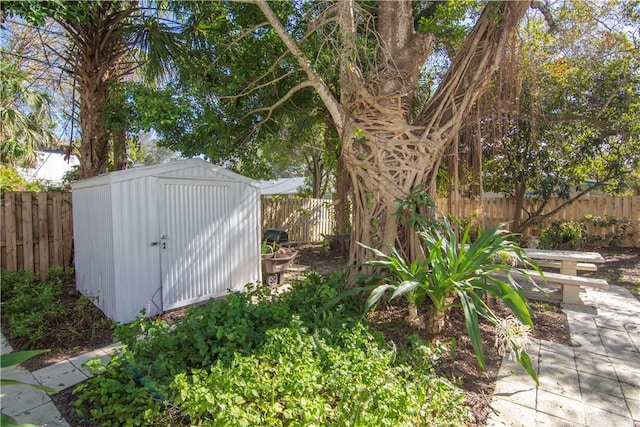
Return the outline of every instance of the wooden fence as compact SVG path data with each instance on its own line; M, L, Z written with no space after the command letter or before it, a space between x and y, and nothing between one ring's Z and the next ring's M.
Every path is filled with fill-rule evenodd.
M64 268L72 266L72 241L73 233L72 224L71 197L70 193L52 192L33 193L29 192L19 193L8 192L2 194L0 206L0 268L11 271L23 270L39 272L41 278L45 278L50 267L56 266Z
M71 193L50 192L32 193L26 192L20 193L6 192L0 196L0 269L11 271L23 270L38 272L44 279L49 269L55 266L65 268L73 265L72 241L73 237L71 202ZM332 234L334 227L333 209L330 201L315 199L280 198L263 198L261 204L263 229L274 228L287 230L291 241L305 242L322 241L322 234Z
M545 221L545 225L556 220L567 221L572 220L577 221L583 219L587 215L604 218L608 217L619 218L626 218L630 222L620 245L628 247L640 247L640 196L619 197L599 196L587 196L579 199L572 204L564 208ZM513 221L515 207L515 200L503 198L485 198L481 205L479 200L465 199L460 199L457 204L450 203L448 199L439 199L437 203L439 210L443 212L450 212L459 218L476 219L485 228L493 226L500 223ZM589 235L599 235L604 238L608 235L616 232L615 225L605 227L589 225L588 230ZM551 199L543 211L545 213L552 211L563 203L563 199Z
M322 235L334 234L335 221L334 210L331 201L322 199L280 198L266 198L261 199L262 229L281 229L287 231L290 240L305 243L323 241Z
M22 270L39 272L44 278L51 266L68 267L73 264L72 235L71 193L52 192L48 193L2 193L0 200L0 268L11 271ZM271 228L287 230L291 241L306 242L322 241L322 234L334 234L334 210L330 201L318 199L280 198L263 198L261 204L263 229ZM631 247L640 247L640 196L621 197L591 196L582 198L557 214L549 220L580 220L587 214L603 217L608 216L628 219L630 223L621 245ZM486 198L481 206L477 200L461 199L452 213L461 218L475 218L486 228L501 222L512 221L515 202L502 198ZM614 231L612 227L592 227L589 233L598 233L603 236ZM450 212L448 199L439 199L438 206L441 211ZM562 200L551 200L544 212L548 212L560 204Z

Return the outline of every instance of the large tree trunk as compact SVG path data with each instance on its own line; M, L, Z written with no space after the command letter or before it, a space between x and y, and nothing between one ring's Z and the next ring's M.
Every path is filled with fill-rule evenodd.
M109 158L109 133L104 130L103 123L106 104L109 98L109 89L107 83L96 76L93 60L86 64L82 64L79 74L80 84L80 120L81 134L80 159L80 178L86 178L93 177L105 172Z
M137 9L137 2L133 1L122 3L106 1L93 5L88 19L69 22L61 19L57 22L64 28L73 41L67 60L71 71L78 84L80 96L80 120L81 134L80 159L80 177L87 178L106 172L111 153L109 132L104 126L104 116L110 93L110 83L118 79L120 75L118 68L120 60L128 52L122 23Z
M398 199L404 200L417 185L430 182L446 146L459 129L466 112L484 90L505 48L508 35L519 22L529 5L529 1L488 3L475 27L465 39L437 90L412 123L409 118L410 107L421 70L434 45L434 36L415 33L412 0L378 2L378 11L375 22L375 38L379 42L374 69L361 69L358 58L357 31L364 21L357 16L358 9L353 0L339 1L331 11L340 27L341 43L340 60L340 94L338 99L314 68L265 0L254 0L294 57L330 113L341 139L341 160L350 177L353 193L353 222L350 255L350 263L362 264L369 258L367 251L356 243L382 248L393 245L406 254L409 261L417 254L411 244L413 231L395 215Z
M112 132L113 158L114 170L123 170L128 168L127 140L127 125L125 125L120 127L116 132Z
M528 2L510 2L488 5L476 26L462 45L438 90L413 123L409 122L409 109L422 65L431 51L433 41L431 37L414 33L410 1L379 3L378 28L381 44L379 63L388 65L366 82L359 82L352 74L342 80L351 86L341 88L343 93L352 94L346 108L351 114L342 133L342 156L353 186L353 229L350 261L359 265L368 259L367 251L355 242L378 248L394 246L411 262L419 254L411 243L414 230L396 214L399 200L405 200L418 184L428 183L437 173L436 168L446 148L458 131L466 112L484 90L505 46L509 34L524 14L528 6ZM348 26L342 33L349 37Z

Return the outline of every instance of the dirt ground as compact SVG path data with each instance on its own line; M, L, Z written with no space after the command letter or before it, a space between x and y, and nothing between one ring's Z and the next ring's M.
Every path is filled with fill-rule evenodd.
M479 369L469 341L466 335L463 316L460 311L453 311L447 321L444 333L436 338L443 342L456 341L455 361L448 357L439 368L440 373L447 376L464 389L475 414L475 425L483 425L489 414L489 405L501 359L494 347L495 333L493 327L485 323L481 324L486 367L486 374ZM606 265L592 275L607 279L611 285L620 285L626 287L640 298L640 249L619 249L603 248L598 250L606 259ZM29 369L37 369L68 357L102 346L111 338L111 328L102 326L88 335L76 334L64 337L53 336L49 346L54 349L51 353L29 361L24 365ZM569 344L569 332L566 317L558 305L547 303L533 303L534 337L565 344ZM369 316L374 326L398 345L403 345L405 335L417 332L426 340L433 339L424 332L405 322L406 312L401 302L385 305ZM318 244L300 246L295 265L303 265L319 272L326 273L345 264L345 257L330 251ZM70 405L72 394L67 390L53 396L55 403L73 427L91 425L73 416L73 409ZM93 319L101 317L101 313L97 309L83 315ZM506 310L498 302L493 302L493 309L506 315ZM14 348L20 348L20 343L10 341ZM98 336L98 340L90 340L91 336Z

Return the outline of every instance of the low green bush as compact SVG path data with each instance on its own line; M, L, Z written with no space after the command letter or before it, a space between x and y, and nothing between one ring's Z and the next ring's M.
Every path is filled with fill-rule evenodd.
M631 221L627 218L608 215L601 216L585 215L582 220L582 222L587 230L591 229L594 230L603 229L608 231L602 233L592 234L585 230L584 242L587 246L602 246L617 247L621 245L627 236L627 229L631 226Z
M539 247L543 249L580 249L583 245L584 224L571 220L569 221L554 221L548 226L543 228L540 233L539 240Z
M38 281L32 272L8 272L2 271L2 278L3 317L8 321L9 337L27 339L26 347L33 345L43 338L49 326L56 323L58 319L64 319L67 315L67 306L61 303L60 298L63 291L63 273L56 271L49 275L49 279L45 281Z
M416 233L424 253L429 255L424 259L416 259L410 262L395 248L390 248L390 254L386 254L378 249L367 247L377 257L366 264L378 267L382 270L367 278L375 284L367 302L367 307L373 307L383 298L405 297L408 301L409 321L418 320L417 308L427 300L430 304L426 317L426 330L433 335L441 334L446 317L453 307L461 308L464 314L466 329L480 368L485 369L479 318L484 318L501 331L505 319L486 303L485 296L489 295L502 301L511 312L521 328L514 329L515 334L505 334L502 344L514 354L517 361L537 383L538 379L525 345L529 331L533 325L521 286L511 278L511 273L524 271L518 265L539 270L521 248L513 243L514 235L501 230L502 224L484 231L478 230L476 239L471 241L471 223L465 226L459 239L452 221L445 217L441 222L428 225Z
M631 224L630 220L626 218L607 215L602 216L586 215L581 219L576 221L572 220L566 221L557 220L542 229L539 239L539 247L545 249L582 249L586 247L593 247L602 246L615 247L620 246L627 236L627 230Z
M245 294L230 294L226 299L213 301L203 307L191 309L186 317L174 325L159 320L139 319L130 325L119 327L116 334L126 346L107 366L93 366L99 374L76 388L76 405L80 414L106 426L192 423L200 425L462 425L468 420L470 410L464 404L464 394L448 381L434 374L434 359L444 351L412 338L406 350L399 352L379 334L371 331L364 320L362 302L356 298L345 299L328 309L324 309L342 290L345 277L310 274L294 283L290 292L274 295L263 288L249 288Z
M16 339L21 349L30 349L51 346L51 343L65 338L65 334L91 334L90 339L97 339L95 330L111 323L106 319L98 319L87 314L97 311L90 299L79 294L73 286L73 270L56 267L49 270L48 279L41 282L34 273L22 271L17 272L1 271L2 311L3 331L9 338Z

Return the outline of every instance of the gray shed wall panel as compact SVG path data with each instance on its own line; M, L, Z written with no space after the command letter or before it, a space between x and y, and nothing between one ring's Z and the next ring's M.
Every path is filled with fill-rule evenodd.
M238 183L234 183L234 196L233 225L230 229L231 250L232 268L232 280L235 285L234 290L242 291L245 284L260 282L261 278L260 267L261 263L260 254L261 235L260 224L260 199L259 188ZM257 264L258 269L254 268Z
M74 257L76 280L76 289L81 293L89 297L108 317L113 318L117 317L117 309L114 284L114 274L113 222L111 208L111 190L109 186L103 185L87 190L78 190L73 192L73 199Z
M116 257L115 272L116 304L119 319L133 320L143 308L149 317L162 311L162 295L160 289L160 237L158 219L158 185L151 177L143 177L113 184L114 252ZM152 242L158 242L158 245L152 246Z
M74 222L78 221L76 262L87 264L75 273L87 294L100 296L99 307L112 319L123 322L130 322L144 309L147 315L226 294L228 289L242 291L245 284L260 281L260 222L259 187L257 182L217 167L197 158L170 164L115 172L108 175L77 182L74 186Z
M229 235L230 212L232 208L229 202L229 187L210 183L176 182L164 182L164 213L163 228L168 236L166 240L167 248L162 250L161 262L162 266L163 299L164 307L169 309L223 295L231 285L229 251L230 244Z

